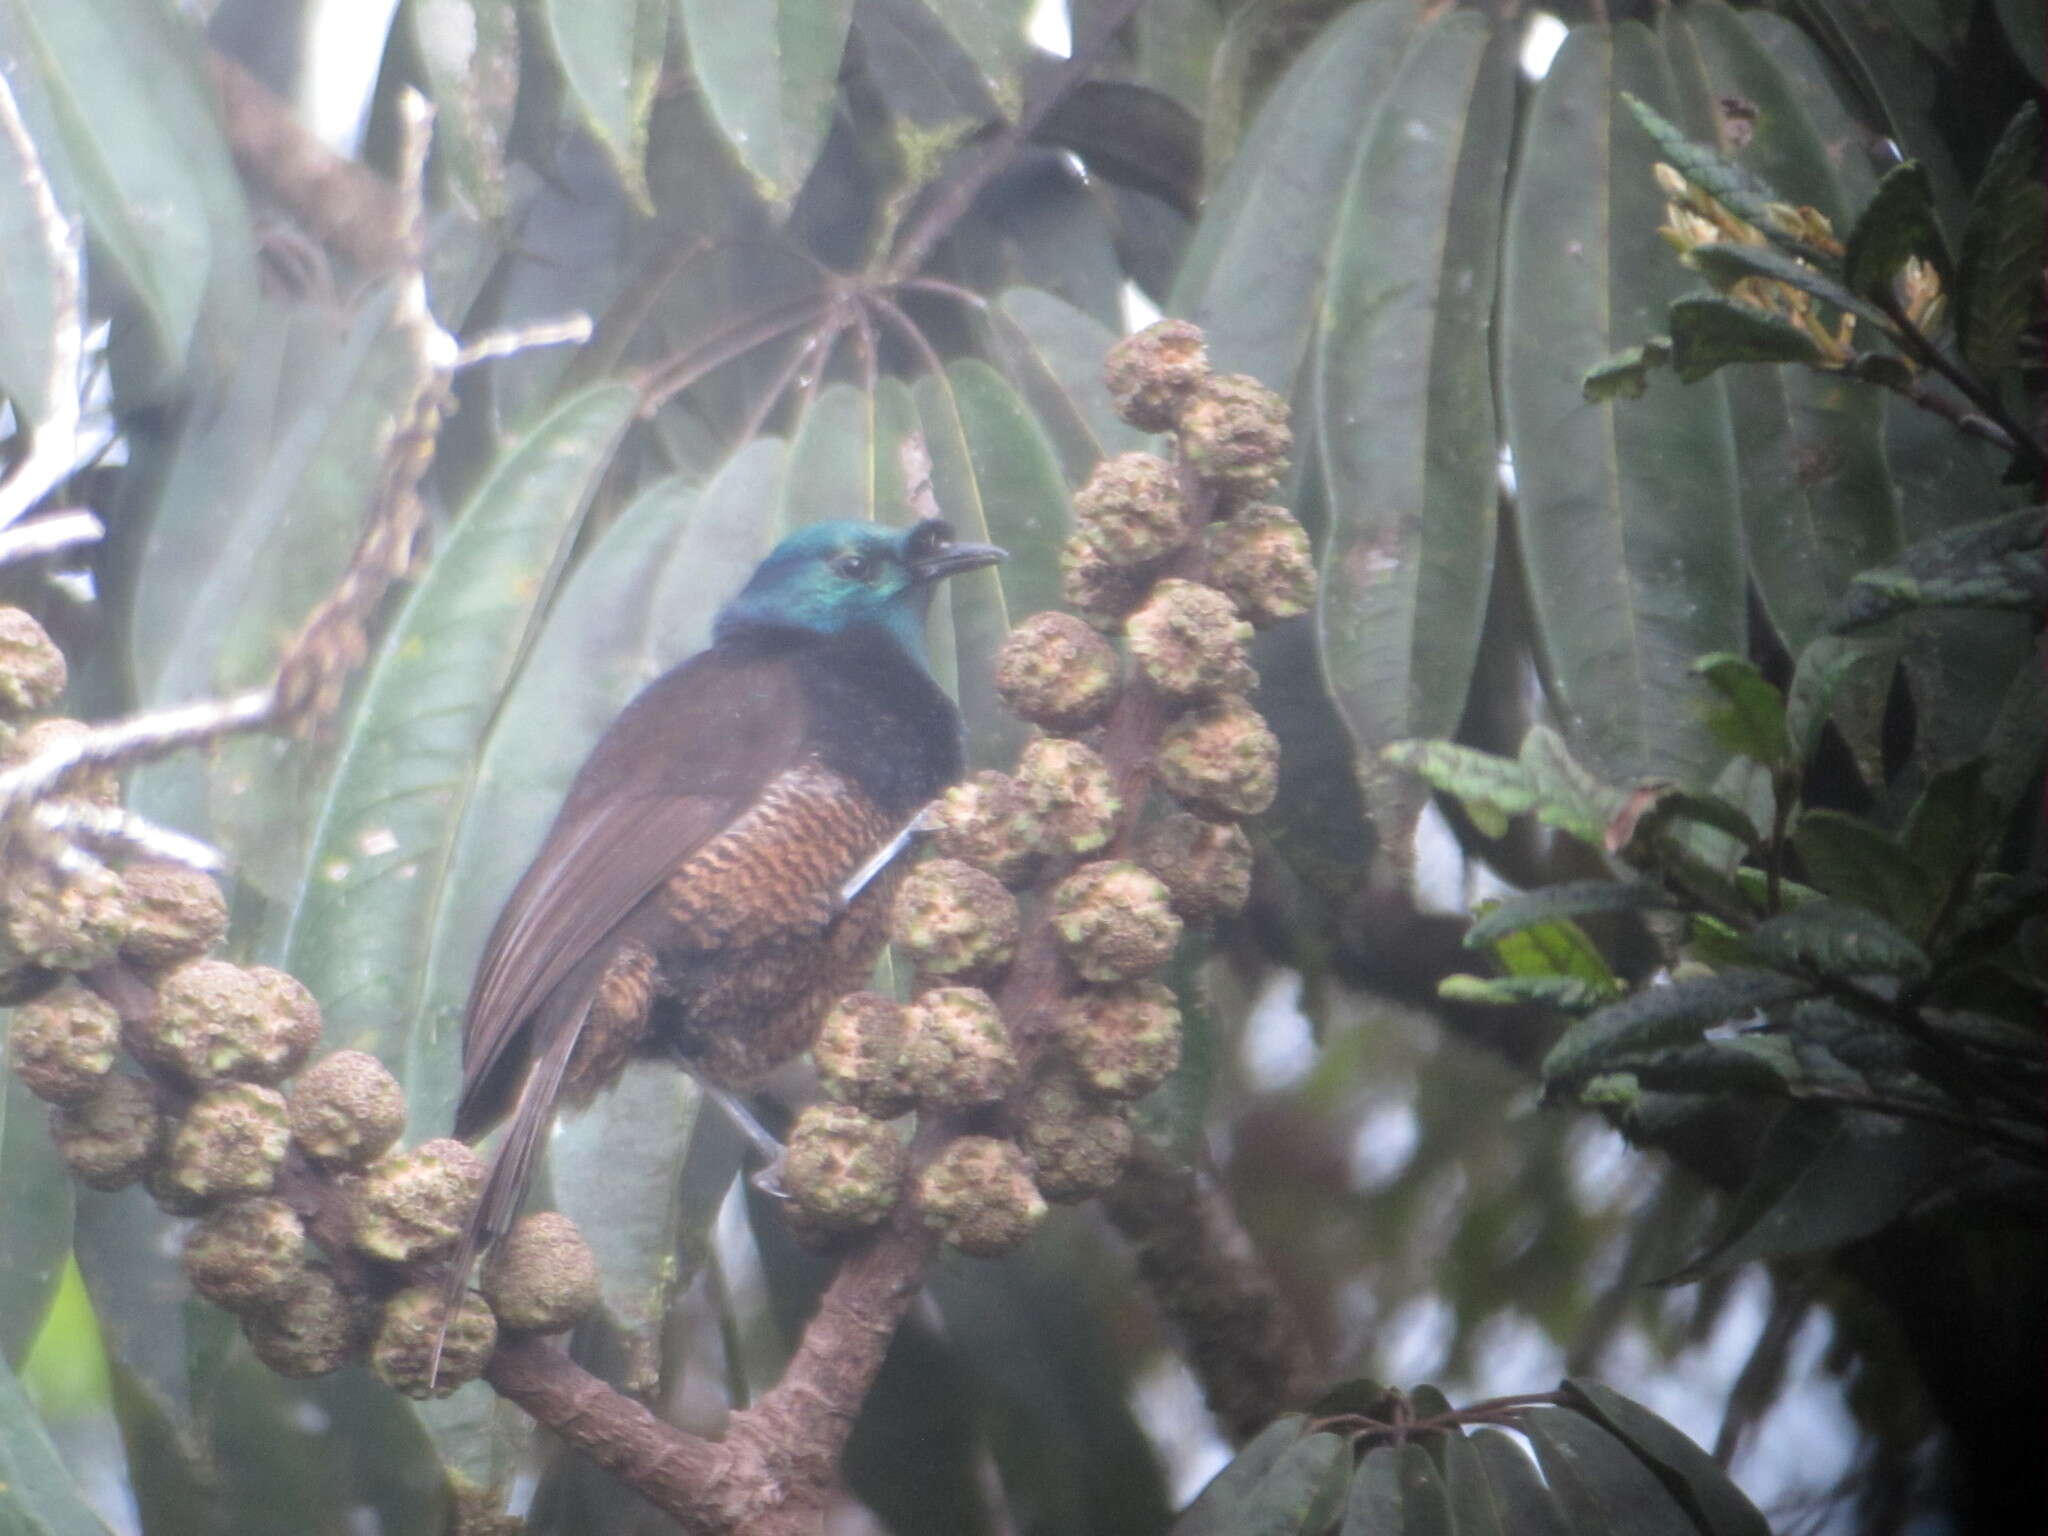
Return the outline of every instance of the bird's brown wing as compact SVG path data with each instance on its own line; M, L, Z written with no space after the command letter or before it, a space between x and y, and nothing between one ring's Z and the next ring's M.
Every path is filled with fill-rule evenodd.
M803 696L788 667L771 658L734 661L708 654L674 670L642 693L608 730L582 771L545 842L501 914L479 968L465 1027L463 1100L457 1114L457 1135L474 1136L504 1114L536 1052L544 1061L574 1030L624 925L649 894L752 804L769 781L804 757L806 724Z

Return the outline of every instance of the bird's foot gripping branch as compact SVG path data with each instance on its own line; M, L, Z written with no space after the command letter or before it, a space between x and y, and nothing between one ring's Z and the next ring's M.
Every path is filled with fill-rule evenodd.
M545 1344L595 1306L598 1274L588 1246L562 1215L531 1213L500 1237L448 1317L449 1260L468 1230L487 1169L463 1141L429 1138L402 1150L407 1104L389 1070L358 1050L317 1056L319 1006L291 975L213 957L226 935L228 905L210 875L154 859L110 867L15 838L0 900L0 974L18 1010L8 1041L12 1070L51 1106L51 1135L76 1177L101 1190L141 1182L167 1211L193 1217L184 1262L194 1290L235 1315L257 1358L283 1375L316 1376L359 1362L410 1396L443 1396L479 1376L669 1512L708 1530L808 1530L823 1507L848 1430L937 1245L988 1256L1025 1242L1054 1201L1081 1201L1119 1184L1136 1143L1131 1107L1173 1073L1182 1053L1179 999L1160 976L1188 928L1238 908L1249 892L1252 851L1239 823L1272 801L1278 744L1245 695L1255 680L1243 646L1252 628L1306 612L1315 587L1306 534L1271 497L1291 446L1283 401L1248 378L1212 374L1195 328L1166 321L1111 352L1108 379L1126 420L1172 437L1171 457L1130 453L1102 464L1076 499L1076 532L1061 556L1071 613L1038 613L1018 625L1000 654L997 688L1011 711L1041 729L1010 773L984 772L948 791L936 813L933 855L902 880L889 914L889 934L915 976L907 999L858 992L829 1009L813 1051L826 1100L800 1113L788 1143L786 1217L802 1241L844 1257L781 1382L709 1442L673 1429ZM62 690L63 657L27 616L9 612L0 650L0 691L15 718L45 711ZM1243 1346L1287 1357L1261 1418L1298 1382L1301 1351L1283 1324ZM113 777L78 774L58 794L111 804ZM1205 1276L1197 1310L1244 1278L1221 1257ZM16 733L17 759L76 723L43 720ZM1207 1340L1208 1374L1231 1376L1230 1348Z

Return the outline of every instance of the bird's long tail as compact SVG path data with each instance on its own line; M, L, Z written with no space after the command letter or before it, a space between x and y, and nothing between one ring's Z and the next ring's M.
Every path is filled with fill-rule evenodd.
M489 1166L479 1200L451 1256L440 1321L429 1369L430 1384L437 1376L447 1330L455 1316L477 1255L510 1227L522 1201L543 1144L553 1121L555 1106L567 1068L593 1002L587 996L577 1003L568 1027L543 1032L549 1044L530 1069Z

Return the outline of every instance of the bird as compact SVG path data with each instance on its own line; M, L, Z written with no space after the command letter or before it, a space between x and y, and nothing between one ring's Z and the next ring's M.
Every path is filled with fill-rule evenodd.
M581 1103L615 1082L633 1058L669 1054L713 1089L742 1090L809 1045L830 1003L865 980L885 940L888 905L900 867L891 864L919 813L963 771L963 719L929 672L925 630L930 598L944 579L1006 558L997 546L959 541L945 521L929 517L901 530L855 520L819 522L789 533L715 617L711 645L647 685L602 733L485 944L466 1013L455 1136L473 1142L507 1121L451 1267L451 1301L474 1259L515 1217L557 1105Z

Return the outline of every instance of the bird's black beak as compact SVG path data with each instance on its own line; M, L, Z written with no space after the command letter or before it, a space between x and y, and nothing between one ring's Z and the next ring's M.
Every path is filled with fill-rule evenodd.
M913 578L919 584L929 583L967 571L993 565L1007 558L1006 550L987 544L955 542L950 525L938 519L927 519L912 532L907 563Z

